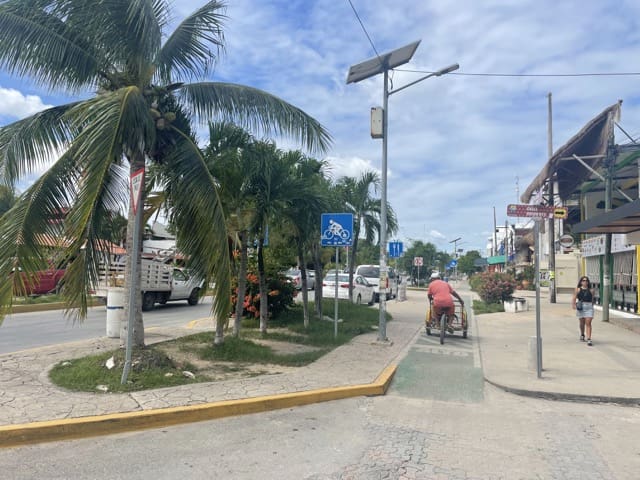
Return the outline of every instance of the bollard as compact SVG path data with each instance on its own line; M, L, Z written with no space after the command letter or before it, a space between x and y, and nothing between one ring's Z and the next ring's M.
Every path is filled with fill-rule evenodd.
M528 368L531 370L537 371L537 337L533 336L529 337L528 348Z
M114 338L119 338L122 319L124 311L124 289L120 287L109 287L107 294L107 302L106 333L107 337Z
M398 286L397 297L397 301L405 301L407 300L406 289L406 283L404 282Z

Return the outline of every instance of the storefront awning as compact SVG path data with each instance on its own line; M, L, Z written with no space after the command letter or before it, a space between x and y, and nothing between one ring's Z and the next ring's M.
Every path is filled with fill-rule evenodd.
M621 206L603 214L594 217L574 225L572 228L572 233L619 233L623 234L640 231L640 198L634 201Z
M617 102L607 108L583 127L580 131L565 144L559 148L524 192L521 197L522 203L529 203L536 192L543 188L546 182L555 175L558 187L557 195L564 200L568 198L580 184L587 180L593 174L590 170L572 156L585 157L584 162L595 171L603 164L607 150L608 140L614 126L614 122L620 118L621 102Z

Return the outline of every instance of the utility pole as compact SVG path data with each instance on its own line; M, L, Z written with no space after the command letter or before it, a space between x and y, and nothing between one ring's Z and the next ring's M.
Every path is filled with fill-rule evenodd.
M550 303L556 303L556 292L555 269L555 218L550 218L548 231L549 239L549 297ZM550 160L553 156L552 135L552 95L550 92L548 95L548 156ZM554 181L554 175L552 172L549 182L549 204L554 207L555 204Z
M492 256L496 255L497 253L497 234L496 236L497 231L496 218L496 214L495 205L493 208L493 232L492 252Z

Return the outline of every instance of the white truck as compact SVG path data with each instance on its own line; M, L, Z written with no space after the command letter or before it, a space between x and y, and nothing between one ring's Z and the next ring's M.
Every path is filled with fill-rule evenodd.
M377 303L380 297L380 293L383 292L386 300L397 297L398 291L399 277L393 267L388 267L387 279L387 283L381 290L380 285L380 265L360 265L356 267L355 274L363 276L370 284L374 285L374 299Z
M159 256L151 258L141 258L141 279L142 311L153 310L155 303L164 304L170 301L186 300L189 305L197 305L204 285L203 281L189 274L188 270L179 267L174 264L174 258L170 256ZM124 276L126 264L126 257L115 257L100 265L98 284L96 290L96 296L106 298L108 289L112 287L124 287Z

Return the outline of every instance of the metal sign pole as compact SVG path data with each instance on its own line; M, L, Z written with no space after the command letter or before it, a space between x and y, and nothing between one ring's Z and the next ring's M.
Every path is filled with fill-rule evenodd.
M537 377L541 379L542 373L542 349L541 336L540 313L540 274L539 259L540 253L538 249L539 245L539 224L540 220L536 218L534 221L534 235L535 267L536 289L536 347L537 369Z
M338 276L339 254L339 247L336 247L336 258L335 281L335 287L334 310L334 338L337 338L338 312L338 292L339 288L338 283Z

